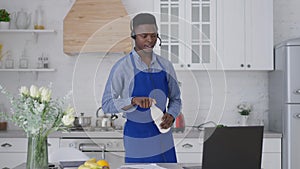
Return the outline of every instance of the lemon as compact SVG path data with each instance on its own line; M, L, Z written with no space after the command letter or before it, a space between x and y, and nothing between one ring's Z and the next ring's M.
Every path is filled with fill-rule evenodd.
M84 165L81 165L77 168L80 169L89 169L91 168Z
M99 166L104 167L108 169L109 169L109 163L105 160L98 160L97 163Z
M96 163L90 161L86 161L84 164L84 166L89 167L91 169L101 169L101 166Z
M96 163L97 162L96 158L92 158L86 161Z

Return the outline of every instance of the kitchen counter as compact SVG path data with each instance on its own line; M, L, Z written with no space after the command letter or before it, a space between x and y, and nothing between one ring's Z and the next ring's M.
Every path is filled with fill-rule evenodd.
M115 131L109 131L89 132L82 131L70 132L55 132L49 135L49 138L80 138L84 137L99 138L122 138L123 136L123 131L121 130L117 130ZM179 133L174 132L173 134L174 138L203 138L203 132L198 130L199 129L193 129L187 128L184 133L179 132ZM9 130L5 131L0 131L0 138L24 138L26 137L26 133L24 131L18 130ZM282 137L282 133L275 132L269 131L264 131L264 138L280 138Z
M187 167L198 166L201 164L194 164L190 163L192 164L188 163L190 164L178 163L161 163L156 165L159 165L157 166L163 167L169 169L183 169L183 167ZM12 169L26 169L26 163L23 163L19 165ZM135 165L140 165L138 164L132 164ZM58 166L57 163L56 166ZM58 167L59 169L61 168L59 167ZM130 166L129 164L128 166ZM74 169L76 169L75 167Z

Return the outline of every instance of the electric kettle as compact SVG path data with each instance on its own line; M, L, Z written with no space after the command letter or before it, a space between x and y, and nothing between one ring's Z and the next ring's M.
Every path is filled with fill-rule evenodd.
M182 132L182 134L185 130L185 125L184 116L181 112L176 118L174 123L173 126L173 131L178 132Z

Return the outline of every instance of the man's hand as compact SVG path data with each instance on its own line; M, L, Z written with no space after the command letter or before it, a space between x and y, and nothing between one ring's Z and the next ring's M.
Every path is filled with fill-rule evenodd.
M160 127L163 129L167 129L172 126L173 123L175 119L174 118L171 114L165 113L162 118L162 124L161 122Z
M154 103L154 99L147 97L134 97L131 102L132 105L135 106L137 105L138 106L142 108L149 108L153 105L151 104Z

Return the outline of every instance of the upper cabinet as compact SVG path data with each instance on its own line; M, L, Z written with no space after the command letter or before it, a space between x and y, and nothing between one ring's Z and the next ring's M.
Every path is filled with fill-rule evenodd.
M220 0L217 3L217 43L218 56L217 68L220 70L273 70L273 0L228 0L224 1Z
M154 7L160 34L162 41L162 45L157 51L158 53L167 58L174 64L175 69L216 69L216 0L187 0L183 1L177 0L160 0L154 2Z
M154 2L155 13L158 21L159 31L162 39L162 43L161 47L156 49L158 53L167 58L174 64L175 69L179 70L183 69L216 70L273 70L273 0L267 0L188 0L184 1L176 0L159 0Z

